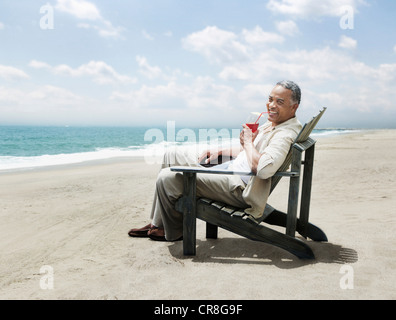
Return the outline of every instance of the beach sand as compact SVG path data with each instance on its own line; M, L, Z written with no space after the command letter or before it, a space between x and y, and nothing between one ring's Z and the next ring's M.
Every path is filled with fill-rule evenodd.
M182 253L182 242L155 242L148 239L131 238L126 234L130 228L148 224L156 176L159 169L159 164L147 164L142 160L124 159L0 174L0 299L251 299L396 299L396 243L395 239L396 177L394 162L396 158L396 130L374 130L317 139L311 207L310 221L324 230L329 238L329 243L316 243L307 239L316 256L316 260L301 260L280 248L248 240L221 229L217 240L206 240L204 221L197 222L197 256L185 258ZM287 180L283 179L269 199L269 203L278 209L286 210Z

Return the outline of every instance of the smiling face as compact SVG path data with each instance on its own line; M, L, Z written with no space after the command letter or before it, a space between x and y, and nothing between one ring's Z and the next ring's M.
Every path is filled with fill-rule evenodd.
M268 117L268 121L271 121L274 126L278 125L294 117L296 111L298 107L298 103L294 102L291 97L292 95L292 91L281 86L277 84L270 93L269 100L267 103Z

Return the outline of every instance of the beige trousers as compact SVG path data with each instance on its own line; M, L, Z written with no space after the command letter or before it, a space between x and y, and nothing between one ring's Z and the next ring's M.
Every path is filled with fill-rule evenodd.
M199 153L190 149L183 147L179 147L167 151L164 156L161 170L158 175L156 183L155 195L151 215L152 223L158 227L164 227L166 240L173 241L183 236L183 214L175 210L175 203L183 195L183 174L170 171L170 166L199 166L198 161ZM205 197L231 205L242 208L246 208L247 206L242 197L242 193L244 188L244 184L241 179L241 184L235 187L235 176L231 184L231 176L214 174L197 174L196 185L196 191L197 197Z

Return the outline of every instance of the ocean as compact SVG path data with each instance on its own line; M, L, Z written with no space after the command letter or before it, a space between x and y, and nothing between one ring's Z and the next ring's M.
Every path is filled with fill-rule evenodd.
M205 148L213 144L221 144L225 143L234 144L239 143L239 129L226 128L216 129L210 129L196 128L192 129L182 128L176 128L172 122L168 122L166 127L162 128L130 127L81 127L65 126L61 127L21 126L0 126L0 172L23 170L32 168L80 163L87 161L108 159L120 157L144 157L153 161L160 161L162 155L166 148L176 145L185 145L193 147ZM350 130L336 129L319 129L313 131L313 136L328 136L350 132Z

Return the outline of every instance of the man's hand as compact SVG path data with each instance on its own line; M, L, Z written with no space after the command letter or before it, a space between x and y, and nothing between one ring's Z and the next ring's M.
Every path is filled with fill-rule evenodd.
M208 164L218 164L218 160L221 155L222 157L222 161L228 161L232 159L237 157L239 153L243 150L240 145L231 145L233 146L222 148L216 148L216 147L209 149L205 151L200 155L197 162L203 165Z
M243 148L245 148L245 145L252 144L257 136L258 134L258 129L254 134L252 131L247 125L243 124L243 129L240 134L240 143Z
M214 160L218 158L221 153L221 151L216 149L211 149L204 151L200 156L197 163L204 164L208 164L212 162Z

